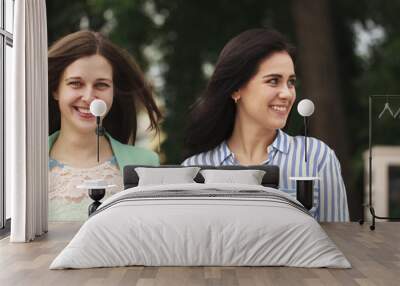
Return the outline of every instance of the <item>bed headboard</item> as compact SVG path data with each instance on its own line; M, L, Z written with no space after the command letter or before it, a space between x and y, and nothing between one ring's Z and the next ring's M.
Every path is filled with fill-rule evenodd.
M279 167L272 165L256 165L254 166L199 166L202 170L207 169L235 170L239 170L254 169L267 171L262 180L262 185L267 187L278 188L279 186ZM168 168L175 167L173 168L185 167L180 165L166 165L156 166L134 165L129 165L124 167L123 179L124 183L124 189L135 187L138 185L139 177L135 170L136 167L161 168ZM199 172L194 180L198 183L204 183L204 178Z

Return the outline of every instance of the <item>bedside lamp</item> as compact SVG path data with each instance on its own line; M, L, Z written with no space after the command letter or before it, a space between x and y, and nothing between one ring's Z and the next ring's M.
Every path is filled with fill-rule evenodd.
M318 180L318 177L313 177L306 176L302 177L290 177L290 179L296 181L296 199L303 204L303 206L309 210L313 207L313 184L314 180ZM307 140L308 122L308 118L314 113L315 107L312 101L308 99L304 99L299 102L297 109L300 115L304 117L305 134L304 135L305 155L304 159L307 164Z

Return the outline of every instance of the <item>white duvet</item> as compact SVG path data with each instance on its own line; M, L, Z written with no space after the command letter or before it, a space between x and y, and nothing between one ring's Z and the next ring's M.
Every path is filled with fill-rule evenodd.
M298 202L286 194L275 189L251 185L213 184L193 184L135 187L116 194L104 201L97 212L86 221L72 240L50 265L50 269L108 267L134 265L157 266L246 266L280 266L350 268L350 264L313 217L300 207ZM175 190L172 197L162 195ZM201 194L201 196L190 196L191 193Z

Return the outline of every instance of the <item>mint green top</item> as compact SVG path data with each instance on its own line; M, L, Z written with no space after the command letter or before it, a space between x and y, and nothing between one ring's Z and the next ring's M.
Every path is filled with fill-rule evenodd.
M159 159L158 155L154 152L140 147L124 144L116 140L106 133L106 137L107 137L111 145L111 147L121 173L123 172L123 168L127 165L148 165L155 166L159 165ZM49 136L49 153L59 134L59 130Z
M77 168L63 164L62 162L49 158L49 221L84 221L88 218L87 209L92 202L87 194L87 190L77 188L77 186L82 184L84 180L97 179L105 179L109 184L114 186L107 189L104 199L118 192L123 190L123 168L127 165L159 165L159 159L156 153L140 147L124 144L114 139L107 133L106 134L112 148L113 156L101 164L90 168ZM58 138L59 133L58 131L49 136L49 152Z

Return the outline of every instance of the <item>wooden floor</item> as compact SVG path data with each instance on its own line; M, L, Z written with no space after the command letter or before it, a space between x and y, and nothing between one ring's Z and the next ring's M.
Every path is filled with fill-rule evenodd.
M8 238L0 241L0 286L35 285L66 285L70 286L91 285L138 285L142 286L159 285L175 286L184 285L225 285L229 286L240 285L335 285L400 285L400 222L379 222L375 231L370 231L368 225L361 226L356 223L340 224L323 224L323 227L350 261L354 268L348 270L334 269L314 269L279 267L130 267L75 270L47 270L51 262L78 230L79 224L66 223L50 224L50 233L31 243L23 244L10 243Z

